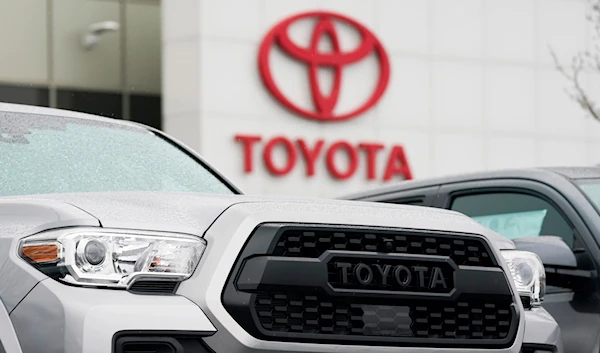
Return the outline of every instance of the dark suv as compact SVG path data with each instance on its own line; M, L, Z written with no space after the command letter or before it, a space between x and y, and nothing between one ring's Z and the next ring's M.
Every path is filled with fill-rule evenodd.
M344 199L427 206L454 210L465 214L485 226L514 241L518 248L537 253L544 263L547 277L547 288L543 305L554 317L561 327L565 352L572 353L600 353L600 278L597 271L600 265L600 168L581 167L575 168L558 168L528 169L475 173L434 179L409 181L343 197Z

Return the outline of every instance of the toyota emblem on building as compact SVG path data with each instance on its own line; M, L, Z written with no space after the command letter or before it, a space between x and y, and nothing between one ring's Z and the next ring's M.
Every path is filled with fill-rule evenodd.
M295 113L307 118L319 121L342 121L356 117L373 107L382 96L387 87L390 74L390 66L388 57L381 43L370 30L353 19L335 13L318 11L299 14L288 18L275 25L267 34L263 40L259 50L259 57L258 61L260 74L266 87L276 100ZM338 103L345 66L357 63L367 58L370 54L376 54L379 68L379 75L373 92L358 107L346 112L336 114L334 110ZM280 49L290 58L306 65L313 110L303 108L294 103L285 95L275 82L269 57L273 47ZM297 22L305 19L314 19L315 23L308 47L299 46L289 37L289 27ZM361 37L357 47L349 51L342 51L338 34L333 22L341 22L355 29ZM329 95L324 95L318 80L318 68L329 68L333 70L333 83ZM332 51L322 51L318 49L319 43L323 36L330 36Z

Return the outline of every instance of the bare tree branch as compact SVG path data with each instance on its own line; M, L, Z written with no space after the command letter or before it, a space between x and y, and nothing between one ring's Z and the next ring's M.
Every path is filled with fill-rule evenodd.
M569 96L573 99L593 118L600 121L600 110L589 94L582 82L582 76L587 72L600 72L600 0L589 0L589 11L585 18L593 25L593 31L591 39L593 43L591 46L592 52L585 50L574 56L569 67L562 65L555 51L551 47L549 49L557 70L570 82L570 86L566 91Z

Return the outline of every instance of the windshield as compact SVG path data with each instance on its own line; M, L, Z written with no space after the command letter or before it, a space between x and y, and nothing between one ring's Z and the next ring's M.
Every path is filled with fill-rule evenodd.
M0 113L0 196L80 192L147 191L218 193L230 194L234 192L201 163L176 146L150 131L140 127L101 121L12 113Z

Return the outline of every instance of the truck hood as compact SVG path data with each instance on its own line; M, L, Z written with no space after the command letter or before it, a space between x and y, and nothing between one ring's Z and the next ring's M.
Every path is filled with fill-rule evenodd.
M36 223L35 232L54 227L75 226L101 226L107 228L118 228L187 233L201 236L220 215L233 205L243 203L279 203L280 207L292 213L303 211L347 215L348 220L354 221L368 215L376 220L378 226L430 229L482 234L489 238L499 249L511 249L515 247L513 242L482 226L464 215L451 211L439 209L371 202L280 197L257 197L238 195L224 195L189 193L145 192L111 192L109 193L91 193L38 195L0 198L0 220L4 217L8 220L20 217L28 218L34 208L37 216L42 215L47 226ZM13 236L24 232L12 232ZM34 229L25 232L31 235Z

